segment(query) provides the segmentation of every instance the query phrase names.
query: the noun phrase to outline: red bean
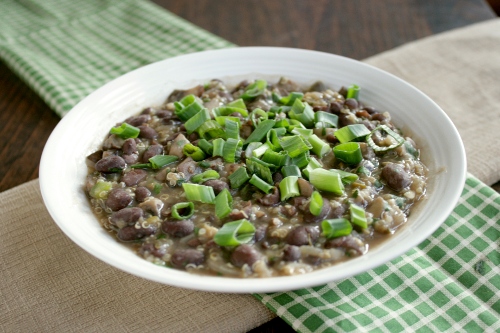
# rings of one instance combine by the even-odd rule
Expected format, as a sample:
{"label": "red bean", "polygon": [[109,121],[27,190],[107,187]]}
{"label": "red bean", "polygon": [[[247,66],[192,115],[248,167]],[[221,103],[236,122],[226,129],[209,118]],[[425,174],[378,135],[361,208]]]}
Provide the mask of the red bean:
{"label": "red bean", "polygon": [[131,138],[130,138],[126,140],[125,140],[123,144],[122,149],[123,153],[129,155],[135,153],[137,153],[137,145],[135,140]]}
{"label": "red bean", "polygon": [[143,202],[147,197],[151,196],[151,192],[147,188],[142,186],[138,186],[135,191],[135,195],[136,201],[141,202]]}
{"label": "red bean", "polygon": [[202,264],[205,259],[203,253],[197,250],[193,249],[178,249],[172,254],[171,261],[172,265],[176,268],[184,268],[188,265],[193,265],[197,266]]}
{"label": "red bean", "polygon": [[157,155],[161,155],[163,152],[163,146],[156,144],[149,146],[147,150],[144,153],[142,157],[142,161],[145,163],[148,163],[150,158],[151,158]]}
{"label": "red bean", "polygon": [[151,116],[147,114],[143,114],[143,115],[136,116],[128,118],[125,122],[133,126],[137,126],[136,127],[148,122],[151,118]]}
{"label": "red bean", "polygon": [[300,246],[305,245],[312,245],[316,242],[319,237],[319,230],[317,227],[309,226],[298,226],[290,231],[286,237],[286,243],[292,245]]}
{"label": "red bean", "polygon": [[399,165],[394,163],[390,163],[382,168],[381,177],[386,181],[387,185],[396,191],[400,192],[411,184],[411,179],[407,172]]}
{"label": "red bean", "polygon": [[194,223],[190,220],[182,220],[180,221],[166,221],[162,223],[162,231],[174,237],[180,238],[186,236],[190,234],[194,231]]}
{"label": "red bean", "polygon": [[107,173],[111,173],[118,172],[122,170],[126,167],[126,164],[123,158],[119,156],[114,155],[110,155],[106,157],[105,157],[100,160],[95,164],[95,168],[98,172]]}
{"label": "red bean", "polygon": [[110,222],[114,225],[119,225],[117,224],[123,223],[128,225],[132,225],[136,223],[142,216],[143,218],[143,210],[137,207],[133,207],[131,208],[124,208],[118,211],[113,213],[110,218]]}
{"label": "red bean", "polygon": [[250,267],[257,261],[260,259],[260,255],[258,251],[250,245],[246,244],[242,244],[237,247],[231,254],[230,260],[233,265],[237,267],[241,267],[246,264]]}
{"label": "red bean", "polygon": [[225,189],[229,189],[229,187],[227,183],[221,180],[208,180],[203,183],[203,185],[212,187],[216,196],[218,194],[221,192]]}
{"label": "red bean", "polygon": [[152,140],[156,138],[157,138],[158,134],[154,129],[148,126],[144,125],[138,127],[140,130],[139,137]]}
{"label": "red bean", "polygon": [[108,197],[106,201],[106,205],[114,211],[118,211],[119,210],[127,207],[132,201],[132,196],[125,190],[121,188],[116,188],[109,192]]}
{"label": "red bean", "polygon": [[283,260],[293,262],[299,260],[301,256],[301,252],[299,247],[294,245],[287,245],[284,247],[283,254]]}
{"label": "red bean", "polygon": [[126,226],[122,228],[117,232],[117,236],[120,240],[125,241],[132,241],[136,240],[152,235],[156,233],[157,229],[156,227],[151,226],[147,228],[137,228],[134,226]]}
{"label": "red bean", "polygon": [[148,173],[146,170],[140,169],[134,169],[122,175],[121,179],[128,187],[136,185],[147,177]]}

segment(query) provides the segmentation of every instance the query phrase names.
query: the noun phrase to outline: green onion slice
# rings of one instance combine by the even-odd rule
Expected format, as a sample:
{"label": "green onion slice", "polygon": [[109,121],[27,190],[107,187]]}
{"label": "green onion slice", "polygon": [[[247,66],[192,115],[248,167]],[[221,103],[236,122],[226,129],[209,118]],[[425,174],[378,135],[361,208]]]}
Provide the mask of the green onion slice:
{"label": "green onion slice", "polygon": [[363,158],[359,144],[355,142],[349,142],[341,144],[334,147],[333,150],[335,157],[344,162],[350,165],[356,165],[361,162]]}
{"label": "green onion slice", "polygon": [[314,187],[319,190],[331,192],[337,195],[341,195],[344,194],[344,186],[342,182],[341,178],[339,174],[331,171],[320,168],[318,168],[309,172],[309,180]]}
{"label": "green onion slice", "polygon": [[303,153],[307,151],[311,148],[309,143],[300,136],[298,135],[293,135],[295,136],[290,136],[282,137],[280,141],[280,143],[284,151],[286,151],[291,158],[296,157]]}
{"label": "green onion slice", "polygon": [[[380,152],[384,152],[398,147],[404,143],[405,142],[404,138],[389,128],[388,126],[384,125],[380,125],[371,132],[368,136],[366,140],[366,141],[371,148],[375,151]],[[388,135],[392,137],[396,142],[388,146],[379,146],[375,144],[372,137],[377,131],[383,131]]]}
{"label": "green onion slice", "polygon": [[314,111],[308,103],[304,103],[297,99],[296,99],[291,109],[288,114],[291,119],[297,120],[301,123],[307,128],[311,128],[314,127]]}
{"label": "green onion slice", "polygon": [[281,172],[284,177],[294,176],[299,177],[301,178],[302,176],[299,167],[295,165],[287,165],[282,167]]}
{"label": "green onion slice", "polygon": [[184,220],[190,218],[194,213],[194,203],[192,202],[182,202],[176,204],[172,206],[172,209],[171,214],[173,218],[180,220]]}
{"label": "green onion slice", "polygon": [[239,117],[229,116],[216,116],[215,119],[221,126],[225,126],[226,122],[226,120],[231,120],[236,122],[240,125],[241,125],[241,121]]}
{"label": "green onion slice", "polygon": [[231,188],[238,188],[245,184],[250,178],[247,172],[245,167],[240,167],[227,178],[229,179],[231,186]]}
{"label": "green onion slice", "polygon": [[178,157],[173,155],[158,155],[151,157],[149,160],[152,169],[160,169],[167,165],[172,163],[178,160]]}
{"label": "green onion slice", "polygon": [[240,108],[238,109],[243,109],[247,110],[247,108],[245,102],[244,103],[243,99],[239,98],[239,99],[233,101],[227,104],[226,106],[231,107]]}
{"label": "green onion slice", "polygon": [[338,116],[334,114],[325,112],[323,111],[319,111],[315,112],[315,123],[322,123],[323,125],[319,127],[338,127]]}
{"label": "green onion slice", "polygon": [[358,206],[355,204],[351,203],[350,208],[350,214],[351,222],[356,225],[364,229],[368,227],[365,211],[362,207]]}
{"label": "green onion slice", "polygon": [[235,162],[238,148],[242,146],[241,141],[242,140],[232,138],[228,138],[224,145],[223,149],[223,153],[222,155],[225,162],[229,163],[233,163]]}
{"label": "green onion slice", "polygon": [[275,128],[288,128],[289,126],[289,121],[285,118],[283,119],[277,120],[275,126]]}
{"label": "green onion slice", "polygon": [[[254,157],[261,157],[266,151],[270,149],[269,145],[267,143],[261,144],[263,143],[258,142],[260,145],[253,150],[251,156]],[[254,143],[256,143],[257,142],[253,142],[249,144],[249,146]],[[250,155],[247,155],[245,156],[250,157]]]}
{"label": "green onion slice", "polygon": [[359,96],[360,88],[358,85],[354,84],[349,87],[348,86],[346,98],[353,98],[357,100],[358,100]]}
{"label": "green onion slice", "polygon": [[209,120],[208,120],[204,123],[198,128],[198,132],[201,138],[206,138],[204,139],[208,140],[216,138],[226,138],[226,134],[223,128],[222,127],[217,121],[211,119]]}
{"label": "green onion slice", "polygon": [[265,111],[259,108],[257,108],[253,110],[250,115],[250,119],[254,127],[257,127],[260,122],[268,119],[268,113]]}
{"label": "green onion slice", "polygon": [[110,133],[124,139],[133,138],[137,138],[140,132],[140,129],[131,125],[127,123],[122,123],[120,126],[111,128]]}
{"label": "green onion slice", "polygon": [[219,193],[215,199],[215,210],[216,216],[220,219],[222,219],[228,216],[232,210],[233,199],[228,189],[225,189]]}
{"label": "green onion slice", "polygon": [[302,99],[304,95],[302,92],[292,92],[288,94],[290,95],[280,98],[279,103],[280,103],[287,106],[291,106],[294,104],[295,100],[302,100]]}
{"label": "green onion slice", "polygon": [[323,207],[323,198],[319,192],[315,191],[314,191],[311,196],[310,204],[309,208],[312,215],[317,216],[320,214]]}
{"label": "green onion slice", "polygon": [[249,183],[253,185],[264,192],[265,193],[267,194],[275,187],[263,180],[255,174],[253,174],[249,182]]}
{"label": "green onion slice", "polygon": [[346,143],[352,141],[364,141],[365,137],[366,137],[372,133],[364,124],[355,124],[349,125],[343,127],[339,129],[334,132],[335,137],[342,143]]}
{"label": "green onion slice", "polygon": [[208,109],[204,108],[202,110],[197,113],[185,122],[185,127],[188,134],[190,134],[194,132],[195,131],[208,120],[211,118]]}
{"label": "green onion slice", "polygon": [[310,176],[310,172],[315,169],[322,168],[322,164],[316,159],[317,158],[311,157],[308,164],[307,165],[302,171],[306,177],[308,177]]}
{"label": "green onion slice", "polygon": [[[263,145],[261,142],[251,142],[247,147],[245,151],[245,155],[246,157],[250,157],[254,156],[253,152],[258,148]],[[260,156],[261,155],[257,156],[260,157]]]}
{"label": "green onion slice", "polygon": [[94,184],[89,192],[89,195],[94,198],[99,199],[104,199],[106,198],[108,193],[112,188],[112,183],[110,182],[103,181],[99,181]]}
{"label": "green onion slice", "polygon": [[202,183],[209,180],[218,179],[220,178],[220,176],[218,172],[214,170],[208,170],[204,172],[203,173],[192,176],[191,181],[195,183]]}
{"label": "green onion slice", "polygon": [[215,195],[213,191],[213,188],[208,186],[189,183],[182,183],[182,185],[186,195],[186,198],[191,201],[199,201],[205,203],[213,203],[215,199]]}
{"label": "green onion slice", "polygon": [[305,139],[309,139],[309,137],[313,134],[313,130],[312,129],[308,129],[296,127],[291,130],[292,135],[293,134],[299,135],[301,136]]}
{"label": "green onion slice", "polygon": [[270,150],[272,149],[267,149],[269,150],[266,150],[262,157],[262,161],[266,162],[267,163],[275,165],[276,167],[280,167],[285,165],[287,161],[288,155],[282,151],[283,152],[277,152]]}
{"label": "green onion slice", "polygon": [[238,113],[242,115],[243,117],[247,117],[249,112],[245,109],[247,108],[232,107],[227,105],[225,106],[217,107],[212,110],[214,117],[227,116],[234,113]]}
{"label": "green onion slice", "polygon": [[227,119],[225,123],[225,127],[226,133],[227,138],[231,138],[234,139],[239,140],[240,136],[239,134],[240,128],[239,123],[229,119]]}
{"label": "green onion slice", "polygon": [[265,181],[269,183],[269,184],[273,184],[272,173],[270,167],[275,167],[274,165],[267,163],[256,158],[249,158],[246,160],[246,164],[250,173],[255,174]]}
{"label": "green onion slice", "polygon": [[200,103],[198,98],[193,95],[186,96],[179,102],[174,103],[175,107],[175,113],[183,122],[188,120],[199,112],[205,107]]}
{"label": "green onion slice", "polygon": [[251,134],[246,140],[243,145],[246,145],[251,142],[261,142],[262,140],[266,135],[269,130],[273,128],[276,123],[276,121],[267,119],[259,123],[259,124]]}
{"label": "green onion slice", "polygon": [[254,98],[264,93],[265,90],[267,86],[267,81],[263,80],[256,80],[255,82],[249,85],[248,85],[243,94],[241,97],[244,100],[249,100]]}
{"label": "green onion slice", "polygon": [[293,158],[289,158],[287,165],[294,165],[301,169],[306,168],[310,162],[310,152],[308,151],[306,152],[301,154]]}
{"label": "green onion slice", "polygon": [[352,225],[347,219],[343,218],[339,218],[335,219],[331,219],[323,220],[321,224],[322,235],[328,239],[333,238],[350,235],[352,231]]}
{"label": "green onion slice", "polygon": [[281,201],[284,201],[291,197],[300,196],[300,192],[299,187],[297,182],[298,178],[297,176],[288,176],[290,177],[286,177],[280,182],[279,187],[281,195]]}
{"label": "green onion slice", "polygon": [[309,142],[312,146],[312,152],[321,158],[329,152],[331,151],[330,145],[318,137],[317,135],[313,134],[308,139]]}
{"label": "green onion slice", "polygon": [[198,142],[198,147],[199,147],[208,155],[212,155],[213,153],[213,144],[205,139],[200,139]]}
{"label": "green onion slice", "polygon": [[214,236],[214,241],[217,245],[222,246],[236,246],[242,244],[247,243],[251,241],[255,233],[255,227],[252,223],[245,219],[229,222],[223,225]]}
{"label": "green onion slice", "polygon": [[183,150],[184,155],[191,157],[194,161],[199,161],[204,160],[206,156],[202,149],[190,143],[184,145]]}
{"label": "green onion slice", "polygon": [[218,156],[222,157],[223,155],[225,143],[225,140],[221,138],[217,138],[212,141],[213,147],[213,156]]}
{"label": "green onion slice", "polygon": [[345,171],[338,169],[331,169],[328,171],[339,174],[340,178],[341,176],[342,183],[346,185],[350,184],[358,179],[359,177],[357,174]]}

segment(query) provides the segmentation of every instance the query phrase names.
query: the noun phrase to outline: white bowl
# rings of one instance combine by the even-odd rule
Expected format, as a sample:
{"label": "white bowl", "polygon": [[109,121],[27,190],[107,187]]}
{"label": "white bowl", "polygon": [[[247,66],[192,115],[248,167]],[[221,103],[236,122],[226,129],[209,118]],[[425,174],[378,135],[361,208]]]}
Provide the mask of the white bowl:
{"label": "white bowl", "polygon": [[[40,167],[40,183],[42,195],[49,212],[64,233],[82,248],[103,261],[122,270],[147,279],[174,286],[210,291],[243,293],[283,291],[318,285],[352,276],[383,264],[415,247],[435,231],[452,211],[462,191],[466,175],[466,162],[464,148],[456,128],[436,103],[414,87],[399,78],[366,64],[340,56],[313,51],[283,48],[249,47],[200,52],[168,59],[137,69],[110,82],[91,94],[72,109],[61,121],[51,135],[44,150]],[[319,79],[335,89],[355,83],[361,87],[360,99],[368,104],[390,112],[394,123],[413,136],[423,152],[423,160],[430,169],[430,182],[427,197],[410,217],[407,224],[381,245],[372,249],[365,255],[328,268],[297,276],[250,279],[200,276],[151,264],[117,241],[101,227],[91,210],[83,189],[87,172],[85,157],[98,149],[110,127],[146,107],[161,104],[173,89],[188,88],[215,78],[235,83],[244,78],[250,79],[262,77],[275,82],[281,75],[301,83],[310,84]]]}

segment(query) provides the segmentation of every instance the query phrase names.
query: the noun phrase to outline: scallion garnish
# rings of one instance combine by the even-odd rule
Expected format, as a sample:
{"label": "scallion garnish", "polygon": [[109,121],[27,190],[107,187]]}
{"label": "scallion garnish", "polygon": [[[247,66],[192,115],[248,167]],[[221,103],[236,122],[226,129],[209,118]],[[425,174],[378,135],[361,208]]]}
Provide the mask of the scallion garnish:
{"label": "scallion garnish", "polygon": [[204,108],[202,110],[197,113],[185,122],[185,127],[188,134],[190,134],[197,130],[204,123],[211,118],[208,109]]}
{"label": "scallion garnish", "polygon": [[280,98],[279,103],[280,103],[287,106],[291,106],[294,104],[295,100],[302,100],[304,94],[300,92],[292,92],[288,94],[290,95]]}
{"label": "scallion garnish", "polygon": [[140,129],[131,125],[127,123],[122,123],[120,126],[111,128],[110,133],[124,139],[133,138],[137,138],[140,132]]}
{"label": "scallion garnish", "polygon": [[297,182],[298,178],[297,176],[288,176],[290,177],[286,177],[280,182],[279,187],[281,195],[281,201],[285,201],[291,197],[300,196],[300,192],[299,187]]}
{"label": "scallion garnish", "polygon": [[309,171],[309,180],[313,186],[315,186],[318,190],[331,192],[337,195],[342,195],[344,192],[344,186],[342,182],[341,178],[339,174],[331,171],[320,168]]}
{"label": "scallion garnish", "polygon": [[291,109],[288,113],[289,117],[292,119],[298,120],[301,123],[307,128],[311,128],[314,127],[314,111],[308,103],[304,103],[297,99],[296,99]]}
{"label": "scallion garnish", "polygon": [[233,199],[228,189],[224,189],[219,193],[215,199],[215,210],[216,216],[220,219],[222,219],[229,215],[232,210],[232,207]]}
{"label": "scallion garnish", "polygon": [[175,107],[175,113],[182,121],[186,121],[202,110],[204,108],[202,104],[198,102],[198,98],[191,94],[191,95],[186,96],[179,102],[174,103]]}
{"label": "scallion garnish", "polygon": [[288,128],[289,126],[289,122],[286,118],[282,118],[284,119],[277,120],[275,126],[275,128]]}
{"label": "scallion garnish", "polygon": [[173,155],[158,155],[151,157],[149,160],[152,169],[160,169],[167,165],[172,163],[178,160],[178,157]]}
{"label": "scallion garnish", "polygon": [[[404,138],[389,128],[388,126],[384,125],[380,125],[371,132],[368,136],[366,140],[367,144],[375,151],[380,152],[384,152],[398,147],[404,143],[405,142]],[[396,141],[392,144],[388,146],[379,146],[375,144],[372,137],[377,131],[383,131],[386,133]]]}
{"label": "scallion garnish", "polygon": [[359,96],[360,87],[358,85],[354,84],[350,86],[349,86],[347,90],[347,93],[346,98],[353,98],[357,100],[358,100]]}
{"label": "scallion garnish", "polygon": [[271,184],[273,183],[272,174],[270,167],[275,167],[274,165],[264,162],[256,158],[247,158],[246,163],[248,169],[251,174],[255,174],[261,178],[262,179]]}
{"label": "scallion garnish", "polygon": [[321,158],[329,152],[331,151],[330,145],[318,137],[317,135],[313,134],[308,139],[309,142],[312,146],[312,152]]}
{"label": "scallion garnish", "polygon": [[198,147],[199,147],[208,155],[213,155],[213,144],[205,139],[200,139],[198,142]]}
{"label": "scallion garnish", "polygon": [[292,129],[291,133],[294,134],[302,136],[305,139],[309,139],[309,137],[313,134],[313,130],[312,129],[308,129],[296,127]]}
{"label": "scallion garnish", "polygon": [[106,198],[108,193],[112,188],[112,183],[110,182],[103,181],[99,181],[94,184],[89,192],[89,195],[94,198],[98,199],[102,199]]}
{"label": "scallion garnish", "polygon": [[184,155],[191,157],[194,161],[199,161],[204,160],[206,156],[202,149],[190,143],[184,145],[183,150]]}
{"label": "scallion garnish", "polygon": [[338,127],[338,116],[334,114],[325,112],[323,111],[319,111],[315,112],[315,123],[322,123],[323,125],[319,127]]}
{"label": "scallion garnish", "polygon": [[295,165],[287,165],[282,167],[281,172],[284,177],[294,176],[298,177],[302,177],[299,167]]}
{"label": "scallion garnish", "polygon": [[249,144],[245,150],[245,155],[246,157],[250,157],[254,156],[253,153],[253,151],[263,145],[262,144],[261,142],[253,142]]}
{"label": "scallion garnish", "polygon": [[276,122],[276,121],[268,119],[268,120],[261,121],[255,129],[246,140],[245,139],[244,145],[246,145],[251,142],[261,142],[262,140],[266,135],[269,130],[273,128]]}
{"label": "scallion garnish", "polygon": [[227,178],[229,179],[231,186],[231,188],[238,188],[240,187],[247,182],[250,178],[247,172],[245,167],[240,167]]}
{"label": "scallion garnish", "polygon": [[355,165],[361,162],[363,158],[359,144],[355,142],[349,142],[343,143],[338,145],[333,148],[333,152],[336,158],[350,165]]}
{"label": "scallion garnish", "polygon": [[208,120],[204,123],[198,128],[198,134],[199,134],[201,138],[205,138],[207,140],[218,138],[226,138],[226,134],[223,128],[222,127],[217,121],[211,119],[209,120]]}
{"label": "scallion garnish", "polygon": [[236,246],[242,244],[247,243],[251,241],[255,233],[255,227],[252,223],[245,219],[234,221],[226,223],[220,228],[213,238],[215,243],[220,246]]}
{"label": "scallion garnish", "polygon": [[357,174],[345,171],[338,169],[331,169],[328,171],[339,174],[340,178],[341,176],[342,183],[346,185],[350,184],[355,181],[359,178]]}
{"label": "scallion garnish", "polygon": [[269,146],[271,150],[276,151],[282,150],[282,148],[280,142],[280,137],[287,133],[285,128],[272,128],[266,135],[266,142]]}
{"label": "scallion garnish", "polygon": [[195,183],[202,183],[208,180],[219,179],[220,177],[219,173],[217,171],[213,170],[208,170],[204,172],[203,173],[192,176],[191,181]]}
{"label": "scallion garnish", "polygon": [[244,100],[250,100],[264,93],[265,90],[267,86],[267,82],[264,80],[256,80],[255,82],[247,86],[242,96],[240,97]]}
{"label": "scallion garnish", "polygon": [[311,171],[318,168],[322,168],[322,164],[319,162],[313,157],[311,157],[308,164],[307,165],[302,171],[306,177],[309,177]]}
{"label": "scallion garnish", "polygon": [[265,151],[265,152],[262,156],[262,161],[263,161],[267,163],[275,165],[276,167],[280,167],[285,165],[288,157],[286,153],[282,152],[276,152],[269,149]]}
{"label": "scallion garnish", "polygon": [[295,136],[290,136],[282,137],[280,141],[280,143],[284,151],[286,151],[291,158],[298,156],[303,153],[310,150],[310,144],[300,136],[298,135],[293,135]]}
{"label": "scallion garnish", "polygon": [[190,218],[194,213],[194,203],[190,202],[182,202],[176,204],[172,206],[171,216],[176,219],[180,220],[184,220]]}
{"label": "scallion garnish", "polygon": [[366,137],[372,133],[364,124],[354,124],[352,125],[348,125],[343,127],[339,129],[334,132],[334,136],[342,143],[346,143],[352,141],[363,141]]}
{"label": "scallion garnish", "polygon": [[225,123],[225,127],[226,133],[227,138],[231,138],[234,139],[239,140],[240,137],[239,132],[240,127],[238,122],[232,121],[234,120],[227,119]]}
{"label": "scallion garnish", "polygon": [[272,190],[274,186],[270,185],[270,184],[263,180],[255,174],[253,174],[249,182],[249,183],[253,185],[267,194]]}
{"label": "scallion garnish", "polygon": [[311,194],[311,198],[309,208],[312,215],[317,216],[321,213],[323,206],[323,198],[319,192],[315,191]]}
{"label": "scallion garnish", "polygon": [[223,149],[223,153],[222,155],[225,162],[230,163],[234,163],[236,159],[236,156],[237,150],[241,145],[241,140],[232,138],[228,138],[225,143]]}
{"label": "scallion garnish", "polygon": [[[269,149],[270,149],[269,145],[267,143],[261,144],[263,143],[258,142],[260,145],[254,149],[253,148],[252,155],[250,156],[251,155],[246,155],[247,157],[251,157],[251,156],[256,157],[260,157]],[[257,142],[253,142],[249,144],[249,146],[254,143],[256,143]]]}
{"label": "scallion garnish", "polygon": [[229,116],[216,116],[215,119],[221,126],[225,126],[226,122],[226,120],[231,120],[236,122],[240,125],[241,125],[241,121],[239,117]]}
{"label": "scallion garnish", "polygon": [[239,99],[233,101],[227,104],[226,106],[242,109],[247,110],[247,108],[245,102],[244,103],[243,99],[239,98]]}
{"label": "scallion garnish", "polygon": [[189,183],[182,183],[182,185],[186,195],[186,198],[191,201],[199,201],[205,203],[210,203],[210,204],[214,203],[215,195],[212,187],[208,186]]}
{"label": "scallion garnish", "polygon": [[339,218],[335,219],[331,219],[323,220],[321,224],[322,235],[328,239],[333,238],[350,235],[352,231],[352,225],[347,219],[343,218]]}
{"label": "scallion garnish", "polygon": [[310,162],[310,153],[311,152],[307,151],[293,158],[290,158],[288,162],[287,161],[287,165],[294,165],[301,169],[307,167],[307,166]]}
{"label": "scallion garnish", "polygon": [[257,108],[253,110],[250,115],[250,119],[254,127],[257,127],[260,122],[268,119],[268,113],[265,111],[259,108]]}
{"label": "scallion garnish", "polygon": [[365,211],[362,207],[358,206],[355,204],[351,203],[350,206],[350,214],[351,222],[356,225],[364,229],[368,227]]}
{"label": "scallion garnish", "polygon": [[225,140],[221,138],[217,138],[212,141],[213,147],[213,151],[212,156],[218,156],[223,157],[223,153],[225,144]]}
{"label": "scallion garnish", "polygon": [[248,111],[244,108],[232,107],[227,105],[225,106],[217,107],[212,110],[214,117],[225,116],[227,116],[234,113],[240,113],[243,117],[247,117],[248,115]]}

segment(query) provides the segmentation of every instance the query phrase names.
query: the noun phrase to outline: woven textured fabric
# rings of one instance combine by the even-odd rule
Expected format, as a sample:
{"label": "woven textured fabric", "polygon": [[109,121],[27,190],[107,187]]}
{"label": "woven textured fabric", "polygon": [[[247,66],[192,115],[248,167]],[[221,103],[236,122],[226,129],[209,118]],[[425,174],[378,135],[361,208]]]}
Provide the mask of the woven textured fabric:
{"label": "woven textured fabric", "polygon": [[145,0],[106,0],[70,1],[48,0],[41,1],[33,0],[3,0],[0,12],[0,58],[32,88],[62,118],[73,106],[90,93],[110,80],[138,67],[173,56],[202,50],[228,47],[232,44],[198,27]]}
{"label": "woven textured fabric", "polygon": [[266,305],[299,332],[462,332],[489,332],[500,331],[500,253],[499,249],[500,231],[500,195],[469,174],[462,195],[452,214],[434,234],[416,248],[387,264],[357,276],[322,286],[287,292],[255,295]]}

